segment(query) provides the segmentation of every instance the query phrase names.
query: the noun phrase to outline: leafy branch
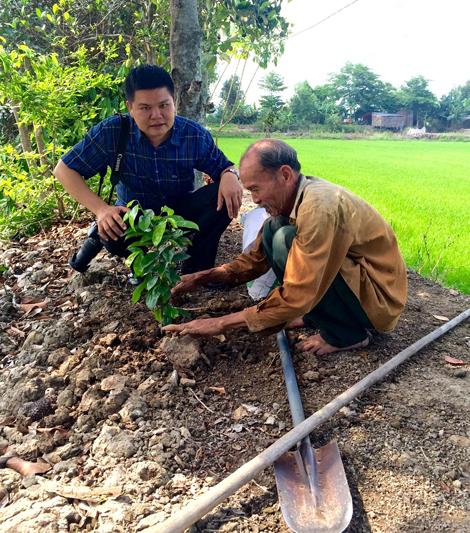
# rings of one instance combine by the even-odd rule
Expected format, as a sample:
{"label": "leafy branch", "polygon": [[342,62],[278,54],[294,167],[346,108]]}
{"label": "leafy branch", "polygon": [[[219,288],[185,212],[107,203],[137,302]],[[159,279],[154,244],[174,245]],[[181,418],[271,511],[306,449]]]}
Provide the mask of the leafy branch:
{"label": "leafy branch", "polygon": [[190,257],[185,251],[192,242],[188,236],[189,230],[198,230],[198,225],[175,214],[173,210],[167,206],[162,207],[160,215],[155,215],[154,211],[150,209],[143,210],[139,204],[131,202],[128,206],[133,208],[124,215],[124,221],[128,223],[128,227],[125,233],[125,238],[131,241],[127,249],[131,252],[125,263],[130,267],[134,275],[142,280],[132,293],[132,303],[136,303],[145,296],[145,303],[152,312],[155,319],[164,325],[171,323],[175,318],[186,315],[184,310],[172,306],[170,302],[172,289],[180,279],[177,270],[178,263]]}

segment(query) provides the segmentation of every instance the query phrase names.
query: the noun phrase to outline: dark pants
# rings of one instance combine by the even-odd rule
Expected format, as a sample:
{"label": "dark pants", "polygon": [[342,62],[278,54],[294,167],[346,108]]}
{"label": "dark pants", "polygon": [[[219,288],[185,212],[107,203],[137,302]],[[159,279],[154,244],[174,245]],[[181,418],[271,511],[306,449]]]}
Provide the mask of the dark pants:
{"label": "dark pants", "polygon": [[[180,198],[164,203],[170,208],[174,209],[175,213],[198,224],[200,230],[193,233],[192,244],[187,251],[191,257],[184,262],[183,273],[190,273],[214,267],[219,240],[222,234],[230,223],[225,204],[220,211],[217,211],[218,183],[213,183],[202,187],[191,193],[185,194]],[[121,238],[116,241],[103,242],[104,246],[111,254],[125,257],[130,253],[126,250],[129,242]],[[160,214],[156,209],[156,215]]]}
{"label": "dark pants", "polygon": [[[350,289],[339,272],[323,297],[312,310],[303,317],[304,323],[310,327],[318,328],[323,339],[333,346],[344,347],[357,343],[365,339],[368,334],[368,329],[374,329],[355,294]],[[263,246],[265,254],[273,269],[280,283],[282,284],[289,251],[296,233],[296,227],[290,224],[286,217],[279,216],[268,219],[263,226]]]}

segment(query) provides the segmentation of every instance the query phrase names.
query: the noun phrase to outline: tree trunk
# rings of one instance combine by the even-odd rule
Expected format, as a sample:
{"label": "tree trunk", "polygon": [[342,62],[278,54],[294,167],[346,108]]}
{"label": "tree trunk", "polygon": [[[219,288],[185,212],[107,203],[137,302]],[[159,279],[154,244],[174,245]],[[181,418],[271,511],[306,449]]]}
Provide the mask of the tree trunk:
{"label": "tree trunk", "polygon": [[33,151],[29,133],[27,126],[21,123],[19,115],[19,105],[17,104],[11,103],[11,107],[15,120],[19,133],[23,152],[27,163],[29,168],[38,166],[35,159],[31,157]]}
{"label": "tree trunk", "polygon": [[49,162],[45,152],[45,146],[43,137],[43,133],[42,126],[34,126],[34,133],[37,147],[40,158],[40,162],[42,166],[44,166],[46,170],[50,170]]}
{"label": "tree trunk", "polygon": [[170,46],[171,72],[175,85],[175,101],[177,113],[193,120],[200,121],[203,116],[202,82],[201,67],[201,40],[202,34],[199,24],[197,5],[197,0],[170,0],[171,29],[170,34]]}

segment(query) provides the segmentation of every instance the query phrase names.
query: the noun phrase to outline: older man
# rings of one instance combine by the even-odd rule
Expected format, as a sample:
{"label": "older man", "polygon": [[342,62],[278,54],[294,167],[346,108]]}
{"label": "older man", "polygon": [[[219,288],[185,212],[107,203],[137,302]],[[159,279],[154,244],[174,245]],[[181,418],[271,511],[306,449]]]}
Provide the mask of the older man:
{"label": "older man", "polygon": [[183,277],[174,293],[191,291],[208,282],[221,282],[235,285],[254,279],[272,267],[281,285],[275,289],[259,304],[239,312],[217,318],[194,320],[184,324],[166,326],[165,331],[196,335],[214,335],[234,327],[246,327],[253,332],[278,330],[284,327],[307,326],[319,329],[319,334],[310,336],[298,346],[302,350],[310,350],[320,355],[342,350],[364,347],[368,344],[371,331],[389,331],[394,328],[406,302],[407,286],[406,270],[393,231],[377,211],[360,198],[338,186],[315,177],[306,177],[301,174],[296,152],[284,142],[269,139],[257,142],[248,148],[240,163],[240,175],[242,183],[251,193],[255,203],[266,209],[271,216],[265,223],[253,248],[239,256],[231,263]]}

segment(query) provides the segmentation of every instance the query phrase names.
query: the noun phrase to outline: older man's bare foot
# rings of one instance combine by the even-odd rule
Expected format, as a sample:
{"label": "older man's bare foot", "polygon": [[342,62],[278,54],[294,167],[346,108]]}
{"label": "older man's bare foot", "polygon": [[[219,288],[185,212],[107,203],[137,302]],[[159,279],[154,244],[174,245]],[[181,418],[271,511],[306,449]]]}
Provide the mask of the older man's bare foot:
{"label": "older man's bare foot", "polygon": [[308,338],[296,344],[296,348],[301,351],[311,351],[318,355],[324,355],[335,352],[355,349],[362,348],[366,347],[369,343],[369,337],[367,337],[362,341],[352,345],[345,347],[336,347],[328,343],[322,338],[320,334],[316,334],[308,337]]}
{"label": "older man's bare foot", "polygon": [[296,318],[287,323],[285,329],[289,329],[302,328],[306,326],[302,317],[297,317],[299,318]]}
{"label": "older man's bare foot", "polygon": [[45,473],[53,467],[49,463],[39,460],[35,463],[24,460],[18,457],[12,457],[7,460],[6,465],[9,469],[10,468],[24,476],[28,476]]}

